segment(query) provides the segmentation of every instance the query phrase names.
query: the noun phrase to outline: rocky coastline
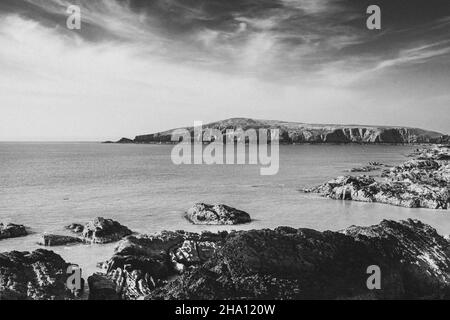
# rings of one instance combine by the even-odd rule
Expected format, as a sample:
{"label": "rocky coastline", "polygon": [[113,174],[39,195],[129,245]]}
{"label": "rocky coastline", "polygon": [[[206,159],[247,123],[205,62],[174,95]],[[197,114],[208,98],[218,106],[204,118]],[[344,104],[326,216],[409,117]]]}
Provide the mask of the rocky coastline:
{"label": "rocky coastline", "polygon": [[438,145],[431,148],[419,149],[412,155],[414,158],[394,167],[383,170],[378,176],[354,175],[340,176],[316,187],[303,189],[304,192],[317,193],[327,198],[338,200],[349,200],[367,202],[374,202],[411,208],[423,208],[447,210],[450,208],[450,147],[446,145]]}
{"label": "rocky coastline", "polygon": [[[328,231],[322,232],[310,229],[285,227],[270,229],[213,233],[209,232],[195,233],[180,231],[164,231],[154,235],[138,234],[128,235],[117,243],[114,254],[107,261],[99,262],[99,272],[88,276],[89,300],[211,299],[450,299],[450,241],[437,233],[435,229],[417,220],[408,219],[400,222],[385,220],[376,225],[365,227],[353,226],[337,232]],[[71,265],[54,252],[39,249],[32,252],[6,252],[0,254],[0,300],[24,299],[39,300],[68,300],[79,299],[79,292],[70,291],[66,286],[68,277],[66,270]],[[369,266],[377,266],[382,272],[380,290],[370,290],[367,285],[368,270]]]}
{"label": "rocky coastline", "polygon": [[[37,246],[100,245],[116,242],[114,252],[106,261],[98,261],[98,272],[87,276],[86,284],[82,280],[82,287],[75,290],[67,288],[68,277],[67,268],[74,265],[52,251],[41,249],[30,252],[13,251],[0,253],[0,300],[26,299],[31,300],[69,300],[80,299],[80,295],[86,288],[88,293],[84,298],[96,300],[227,299],[450,299],[450,237],[438,234],[434,228],[419,221],[410,219],[402,221],[385,220],[374,226],[352,226],[340,231],[319,231],[302,228],[282,227],[261,230],[209,232],[165,231],[155,234],[138,234],[115,220],[99,217],[83,224],[73,223],[65,227],[72,235],[43,234]],[[388,167],[376,162],[367,164],[382,171],[374,176],[360,175],[340,177],[307,191],[338,199],[384,203],[408,207],[421,207],[445,210],[449,209],[450,147],[443,144],[414,151],[411,159],[400,165]],[[251,222],[250,214],[229,206],[198,203],[185,212],[185,217],[194,224],[211,225],[229,225]],[[28,235],[27,227],[15,224],[0,224],[0,240]],[[375,266],[381,270],[381,287],[373,291],[367,286],[368,269]]]}

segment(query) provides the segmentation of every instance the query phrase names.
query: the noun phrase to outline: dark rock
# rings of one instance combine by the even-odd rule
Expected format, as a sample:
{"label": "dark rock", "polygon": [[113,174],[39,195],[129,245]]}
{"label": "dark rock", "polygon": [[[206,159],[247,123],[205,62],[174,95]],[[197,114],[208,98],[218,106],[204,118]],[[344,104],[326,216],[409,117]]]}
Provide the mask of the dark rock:
{"label": "dark rock", "polygon": [[172,277],[198,266],[207,261],[222,244],[227,233],[216,234],[207,232],[200,234],[181,231],[171,232],[165,231],[159,234],[130,236],[118,243],[113,257],[103,264],[103,268],[116,285],[123,298],[128,299],[135,299],[150,294],[155,287],[160,286]]}
{"label": "dark rock", "polygon": [[197,203],[186,212],[186,218],[190,221],[195,224],[220,225],[233,225],[238,224],[247,223],[251,221],[250,215],[243,211],[224,205],[210,205],[202,203]]}
{"label": "dark rock", "polygon": [[[378,225],[370,227],[351,227],[341,232],[320,232],[308,229],[278,228],[274,230],[257,230],[233,232],[228,236],[223,244],[206,263],[153,290],[147,299],[323,299],[450,299],[450,244],[432,228],[414,220],[400,222],[384,221]],[[369,276],[366,268],[375,264],[381,268],[381,290],[369,290],[366,283]]]}
{"label": "dark rock", "polygon": [[49,234],[43,234],[38,242],[39,245],[48,246],[61,246],[71,244],[81,243],[83,242],[80,238],[68,236]]}
{"label": "dark rock", "polygon": [[78,224],[72,224],[66,227],[66,228],[75,232],[76,233],[81,233],[81,237],[83,241],[90,243],[105,243],[114,242],[119,240],[127,236],[132,234],[132,231],[118,222],[111,219],[106,219],[101,217],[97,217],[92,221],[87,223],[84,227]]}
{"label": "dark rock", "polygon": [[0,300],[53,300],[74,299],[75,295],[67,289],[66,284],[68,276],[66,272],[69,265],[60,256],[53,252],[47,250],[39,249],[32,252],[20,252],[16,251],[0,253]]}
{"label": "dark rock", "polygon": [[102,274],[96,273],[88,278],[89,292],[89,300],[121,300],[120,295],[117,291],[115,283],[110,279],[112,278]]}
{"label": "dark rock", "polygon": [[12,224],[10,223],[6,224],[0,223],[0,240],[9,238],[20,237],[28,235],[28,233],[25,226],[21,225]]}

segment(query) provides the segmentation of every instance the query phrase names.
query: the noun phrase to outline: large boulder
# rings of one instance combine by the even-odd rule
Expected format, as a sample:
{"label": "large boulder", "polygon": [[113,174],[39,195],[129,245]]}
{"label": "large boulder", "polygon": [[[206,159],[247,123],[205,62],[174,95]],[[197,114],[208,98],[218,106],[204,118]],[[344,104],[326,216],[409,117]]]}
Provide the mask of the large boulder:
{"label": "large boulder", "polygon": [[244,211],[221,204],[212,205],[201,203],[197,203],[186,212],[186,218],[190,221],[195,224],[218,225],[234,225],[238,224],[247,223],[251,221],[250,215]]}
{"label": "large boulder", "polygon": [[165,231],[152,235],[142,235],[130,236],[119,242],[112,258],[101,265],[107,275],[115,284],[120,295],[125,299],[136,299],[150,294],[154,288],[162,285],[169,279],[188,270],[195,268],[206,262],[222,244],[227,234],[227,232],[217,233],[204,232],[200,234],[181,231]]}
{"label": "large boulder", "polygon": [[64,261],[60,256],[53,252],[47,250],[39,249],[32,252],[20,252],[16,251],[0,253],[0,300],[57,300],[74,299],[75,295],[66,286],[68,276],[67,271],[69,264]]}
{"label": "large boulder", "polygon": [[[153,290],[146,299],[321,299],[450,299],[450,244],[431,227],[414,220],[400,222],[386,221],[371,227],[351,227],[341,232],[320,232],[309,229],[295,229],[288,227],[281,227],[274,230],[257,230],[232,232],[209,260],[199,267],[183,274],[175,280]],[[370,290],[367,284],[369,276],[368,271],[370,266],[378,266],[381,271],[381,289]]]}
{"label": "large boulder", "polygon": [[28,233],[25,226],[10,223],[6,224],[0,223],[0,240],[9,238],[20,237],[28,235]]}
{"label": "large boulder", "polygon": [[83,241],[90,243],[98,243],[102,244],[107,243],[114,242],[118,241],[127,236],[132,234],[132,231],[115,220],[102,218],[103,217],[96,217],[93,221],[89,222],[84,226],[77,224],[72,224],[66,227],[68,229],[80,235]]}

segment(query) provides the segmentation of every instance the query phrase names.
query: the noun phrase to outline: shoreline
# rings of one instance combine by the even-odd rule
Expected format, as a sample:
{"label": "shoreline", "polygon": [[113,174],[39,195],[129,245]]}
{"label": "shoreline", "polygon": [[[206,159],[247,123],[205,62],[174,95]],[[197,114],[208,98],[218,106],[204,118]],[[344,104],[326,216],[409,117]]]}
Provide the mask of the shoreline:
{"label": "shoreline", "polygon": [[[414,232],[424,232],[423,238],[431,237],[427,245],[420,244],[421,256],[428,256],[436,253],[435,242],[440,243],[439,255],[435,257],[436,261],[421,261],[420,274],[429,272],[436,265],[440,266],[439,270],[433,269],[440,274],[448,272],[445,266],[450,266],[450,258],[445,250],[446,245],[450,248],[450,241],[437,234],[435,229],[416,220],[411,220],[400,222],[385,220],[379,224],[366,227],[359,227],[347,226],[344,231],[316,231],[309,229],[295,229],[287,226],[268,229],[256,229],[213,233],[206,231],[199,233],[183,231],[163,231],[152,235],[136,233],[127,236],[128,231],[114,238],[113,243],[106,246],[116,248],[106,261],[96,261],[103,271],[89,281],[90,274],[83,273],[88,290],[82,294],[84,300],[90,295],[90,299],[103,298],[124,299],[157,299],[200,298],[195,291],[188,293],[177,286],[181,282],[188,282],[194,289],[198,284],[198,279],[208,280],[202,269],[220,262],[220,256],[225,253],[222,248],[232,246],[228,250],[236,251],[234,241],[235,237],[246,239],[255,239],[264,234],[270,234],[260,250],[264,251],[278,241],[279,237],[290,239],[293,234],[306,234],[304,241],[312,241],[319,235],[323,236],[333,234],[340,238],[340,234],[353,235],[345,241],[353,241],[367,234],[368,230],[379,230],[380,234],[374,236],[374,242],[384,241],[381,233],[388,232],[393,232],[395,241],[403,241],[405,236],[410,237],[410,245],[418,245]],[[315,298],[317,293],[312,289],[307,293],[299,293],[298,280],[292,279],[293,274],[288,277],[270,281],[272,288],[269,293],[266,291],[242,292],[236,297],[232,291],[223,291],[214,284],[208,284],[210,290],[216,290],[213,296],[200,296],[203,299],[239,298],[244,293],[248,294],[247,298],[277,298],[292,299]],[[405,297],[403,296],[392,296],[393,292],[384,292],[377,295],[354,283],[357,279],[349,277],[348,281],[356,286],[351,290],[356,290],[355,294],[346,298],[380,299]],[[267,271],[255,269],[251,276],[252,286],[268,286]],[[37,255],[44,259],[48,259],[53,251],[39,250],[33,251],[32,256]],[[66,299],[79,299],[62,287],[60,282],[60,294]],[[236,276],[243,279],[235,279],[230,283],[250,281],[244,273]],[[154,245],[166,252],[161,256],[148,252],[155,252]],[[250,242],[238,247],[247,255]],[[76,247],[79,252],[86,250],[85,244],[71,244]],[[278,266],[269,272],[271,280],[278,272]],[[450,279],[446,279],[442,284],[444,288],[450,287]],[[404,228],[415,230],[412,234],[408,233],[404,234]],[[102,250],[105,244],[96,244],[96,250]],[[317,275],[309,275],[313,281],[320,281]],[[23,258],[23,269],[27,264],[27,254]],[[7,258],[11,253],[0,253],[0,257]],[[264,255],[268,258],[280,249]],[[421,150],[419,157],[424,155],[427,151]],[[45,295],[36,299],[48,299],[49,297]],[[337,296],[324,296],[321,298],[337,298]],[[377,166],[382,165],[373,161],[372,165]],[[387,265],[398,262],[386,261]],[[433,152],[431,157],[441,153]],[[398,168],[401,164],[386,170]],[[294,293],[292,295],[284,296],[288,292]],[[196,256],[202,252],[203,258]],[[102,291],[105,287],[109,288],[106,292]],[[359,239],[354,245],[359,246]],[[374,251],[371,244],[367,244],[370,248]],[[218,279],[225,275],[219,274]],[[58,258],[52,256],[52,261]],[[446,289],[440,294],[446,294]],[[237,258],[232,255],[229,259]],[[334,259],[341,259],[337,255]],[[3,299],[7,296],[3,292]],[[352,249],[351,252],[359,252]],[[350,259],[356,259],[353,255]]]}
{"label": "shoreline", "polygon": [[396,166],[381,170],[384,165],[378,163],[360,168],[354,168],[349,171],[357,173],[375,171],[382,171],[377,176],[359,175],[340,176],[316,187],[306,188],[302,191],[309,193],[316,193],[328,198],[336,200],[347,200],[365,202],[377,202],[392,205],[411,208],[424,208],[450,210],[450,195],[449,191],[450,179],[450,147],[446,145],[437,145],[430,148],[418,149],[410,156],[414,158]]}
{"label": "shoreline", "polygon": [[[106,262],[98,261],[99,272],[92,274],[82,273],[86,283],[85,290],[74,295],[63,286],[68,277],[60,273],[69,265],[51,250],[39,249],[29,253],[0,253],[0,267],[3,275],[15,272],[1,262],[15,255],[22,268],[35,268],[47,260],[44,274],[56,280],[50,283],[52,289],[42,288],[40,295],[28,297],[34,299],[130,299],[238,299],[244,297],[251,299],[324,299],[397,299],[422,293],[411,291],[416,284],[403,283],[407,292],[397,292],[401,283],[384,283],[384,290],[374,292],[365,288],[365,282],[361,282],[365,274],[363,270],[375,262],[381,265],[384,274],[404,272],[412,265],[418,266],[414,274],[419,282],[434,279],[441,284],[427,288],[427,295],[445,295],[450,293],[450,238],[444,239],[435,229],[416,220],[395,221],[385,220],[379,224],[366,227],[351,226],[337,232],[329,231],[321,232],[310,229],[283,227],[269,229],[212,233],[207,231],[200,233],[180,231],[164,231],[153,235],[135,234],[129,235],[114,243],[115,251]],[[216,270],[221,263],[224,254],[233,261],[234,275],[228,284],[221,283],[225,271],[218,271],[216,280],[210,283],[204,268]],[[316,266],[311,271],[303,258],[292,264],[292,272],[281,271],[296,254],[290,252],[284,241],[293,241],[303,256]],[[320,270],[324,267],[330,268],[327,284],[339,286],[336,293],[317,292],[314,288],[321,285],[323,275]],[[342,276],[347,279],[344,288],[331,274],[342,272]],[[233,283],[242,287],[240,293],[225,288]],[[383,250],[402,253],[399,257],[386,256]],[[268,270],[253,259],[262,259],[271,266]],[[8,299],[9,292],[0,289],[0,299]],[[303,285],[306,278],[311,287],[305,291]],[[254,289],[248,290],[246,281],[251,282]],[[327,254],[328,246],[335,247]],[[205,287],[198,292],[198,285]],[[264,287],[268,285],[272,288],[268,291]],[[303,272],[293,271],[299,267]],[[315,269],[318,274],[310,274]],[[30,263],[27,257],[33,257]],[[55,297],[55,285],[58,289]],[[367,257],[361,256],[363,251]],[[423,277],[431,278],[423,281]]]}

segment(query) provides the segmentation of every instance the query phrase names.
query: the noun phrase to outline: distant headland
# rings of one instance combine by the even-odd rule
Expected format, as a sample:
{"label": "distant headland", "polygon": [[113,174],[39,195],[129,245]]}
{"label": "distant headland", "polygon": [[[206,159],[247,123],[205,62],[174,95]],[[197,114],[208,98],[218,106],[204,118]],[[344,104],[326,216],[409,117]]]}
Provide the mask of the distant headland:
{"label": "distant headland", "polygon": [[[203,130],[210,129],[217,129],[221,131],[241,129],[245,130],[252,129],[279,129],[280,134],[279,143],[284,144],[319,143],[348,143],[377,144],[381,143],[392,144],[437,143],[450,143],[450,136],[442,133],[416,128],[396,126],[347,125],[329,124],[311,124],[271,120],[260,120],[248,118],[232,118],[226,120],[218,121],[203,125]],[[193,137],[194,127],[184,127],[156,133],[136,136],[134,139],[123,138],[116,142],[108,141],[104,143],[119,143],[123,144],[130,143],[143,144],[174,143],[172,140],[172,135],[176,129],[187,129]]]}

